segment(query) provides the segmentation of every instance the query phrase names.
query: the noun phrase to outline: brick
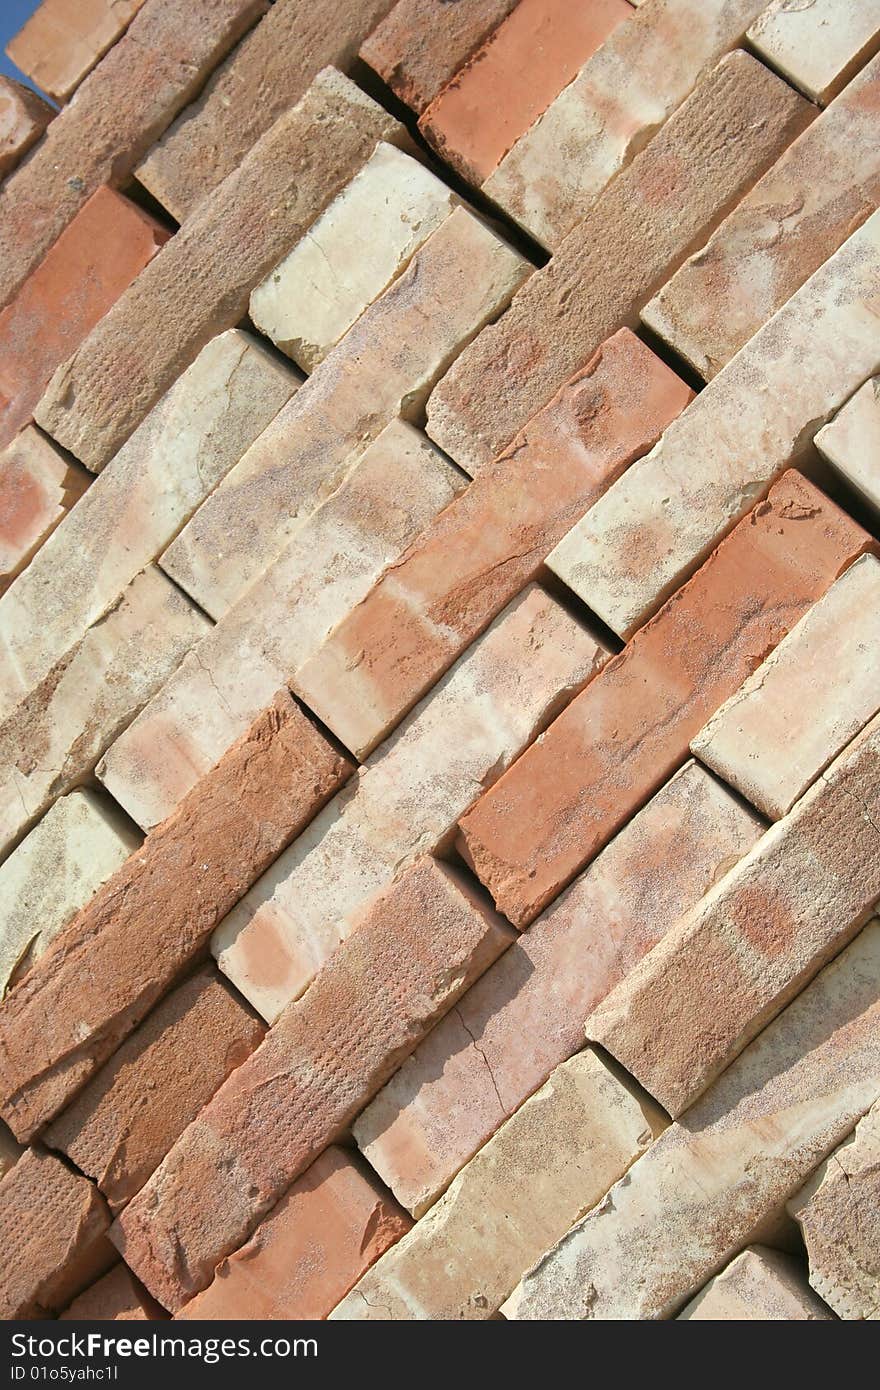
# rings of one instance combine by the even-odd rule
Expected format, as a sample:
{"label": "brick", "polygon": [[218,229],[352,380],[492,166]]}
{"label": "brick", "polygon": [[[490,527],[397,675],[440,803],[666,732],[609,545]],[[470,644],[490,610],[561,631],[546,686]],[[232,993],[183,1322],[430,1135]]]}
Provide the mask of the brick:
{"label": "brick", "polygon": [[[800,475],[791,471],[778,483],[764,502],[743,520],[684,588],[648,623],[493,788],[489,789],[461,821],[462,847],[501,909],[518,926],[526,925],[578,872],[655,789],[686,759],[689,744],[712,713],[729,698],[850,562],[872,547],[871,538]],[[551,557],[550,564],[565,576],[569,570]]]}
{"label": "brick", "polygon": [[633,15],[629,0],[599,0],[587,6],[572,6],[565,0],[521,0],[429,105],[418,124],[423,134],[453,168],[476,185],[483,184],[502,158],[566,86],[576,77],[580,68],[622,22]]}
{"label": "brick", "polygon": [[415,252],[460,200],[431,172],[408,154],[381,142],[367,163],[320,216],[307,235],[251,295],[250,316],[255,325],[307,372],[312,372],[350,327],[407,265]]}
{"label": "brick", "polygon": [[880,50],[880,3],[876,0],[811,0],[808,5],[792,4],[790,0],[774,0],[749,29],[748,38],[761,57],[802,90],[807,96],[823,105],[840,92],[865,62]]}
{"label": "brick", "polygon": [[778,1208],[874,1102],[880,1090],[880,1001],[878,995],[880,924],[872,924],[761,1034],[681,1122],[668,1129],[592,1212],[532,1269],[502,1309],[507,1318],[638,1319],[670,1317],[751,1238],[755,1225]]}
{"label": "brick", "polygon": [[758,1032],[861,927],[880,896],[880,719],[875,718],[804,796],[702,902],[686,914],[587,1020],[588,1037],[603,1043],[674,1116],[685,1110]]}
{"label": "brick", "polygon": [[0,868],[0,992],[5,993],[11,984],[44,953],[48,945],[133,851],[139,847],[141,838],[112,803],[84,788],[59,799]]}
{"label": "brick", "polygon": [[354,1135],[365,1156],[406,1208],[421,1217],[475,1153],[560,1064],[583,1048],[583,1021],[592,1008],[657,941],[682,912],[692,905],[759,838],[762,823],[697,764],[690,762],[636,815],[570,890],[514,944],[431,1033],[355,1122]]}
{"label": "brick", "polygon": [[815,435],[815,443],[821,452],[868,503],[880,511],[880,375],[865,383],[842,408],[832,421]]}
{"label": "brick", "polygon": [[[339,489],[312,514],[274,562],[181,663],[180,667],[108,751],[96,774],[139,825],[148,828],[163,820],[245,729],[248,724],[361,597],[434,513],[451,501],[464,480],[414,427],[395,420],[364,453]],[[170,573],[185,589],[189,587],[188,575],[176,566]]]}
{"label": "brick", "polygon": [[6,446],[31,417],[53,373],[76,349],[168,239],[169,233],[132,202],[104,186],[90,197],[0,315],[0,447]]}
{"label": "brick", "polygon": [[94,471],[98,471],[121,446],[161,396],[215,334],[235,326],[246,313],[251,292],[306,231],[317,216],[371,154],[378,140],[401,138],[402,128],[344,77],[330,69],[321,74],[299,104],[281,116],[240,164],[188,220],[164,251],[139,277],[72,357],[54,375],[36,413],[41,424]]}
{"label": "brick", "polygon": [[872,305],[880,291],[880,213],[874,213],[774,316],[706,388],[648,456],[631,467],[591,508],[566,545],[565,579],[618,635],[629,636],[685,579],[736,521],[758,502],[778,473],[808,454],[813,434],[865,379],[880,368],[880,348]]}
{"label": "brick", "polygon": [[347,789],[253,889],[217,931],[211,945],[220,967],[269,1021],[291,1000],[300,994],[350,929],[350,914],[417,855],[446,849],[458,818],[487,784],[491,784],[608,656],[605,647],[538,587],[533,587],[505,611],[365,767]]}
{"label": "brick", "polygon": [[592,1050],[587,1050],[555,1069],[545,1086],[519,1109],[469,1162],[437,1204],[360,1281],[330,1317],[345,1320],[484,1320],[494,1314],[527,1268],[585,1212],[597,1202],[666,1125],[665,1116],[647,1099],[641,1102]]}
{"label": "brick", "polygon": [[350,769],[285,694],[279,696],[213,770],[197,784],[172,817],[157,828],[53,944],[38,965],[0,1007],[0,1108],[17,1134],[30,1134],[53,1118],[87,1082],[200,952],[214,926],[343,781]]}
{"label": "brick", "polygon": [[60,102],[66,101],[103,56],[123,34],[146,0],[42,0],[6,48],[7,55],[36,85]]}
{"label": "brick", "polygon": [[181,1320],[324,1320],[364,1271],[406,1232],[412,1223],[388,1196],[369,1170],[357,1164],[345,1150],[334,1146],[325,1150],[293,1185],[245,1245],[222,1261],[210,1286],[184,1306],[177,1316]]}
{"label": "brick", "polygon": [[70,1157],[77,1169],[95,1181],[111,1208],[115,1213],[141,1189],[183,1131],[234,1069],[242,1064],[260,1043],[266,1030],[218,976],[213,965],[206,965],[171,992],[129,1037],[67,1109],[45,1130],[44,1143]]}
{"label": "brick", "polygon": [[876,1319],[880,1313],[880,1243],[878,1239],[878,1198],[880,1194],[880,1109],[876,1103],[856,1127],[853,1134],[836,1149],[802,1189],[788,1202],[788,1209],[799,1224],[807,1250],[810,1283],[839,1317],[847,1320]]}
{"label": "brick", "polygon": [[690,745],[693,752],[772,820],[783,816],[880,708],[880,560],[868,554],[857,561],[824,595],[736,693],[712,717]]}
{"label": "brick", "polygon": [[625,325],[635,328],[641,308],[711,232],[804,126],[808,105],[746,53],[738,52],[720,62],[634,161],[622,171],[557,248],[549,264],[533,276],[498,323],[481,334],[474,345],[460,357],[432,395],[428,405],[428,433],[469,472],[498,454],[610,334]]}
{"label": "brick", "polygon": [[95,1321],[128,1321],[167,1320],[167,1315],[132,1275],[124,1264],[118,1263],[105,1275],[76,1298],[73,1302],[60,1316],[60,1320]]}
{"label": "brick", "polygon": [[[44,542],[88,486],[89,476],[74,463],[70,462],[35,428],[27,426],[0,453],[0,596],[28,564]],[[0,680],[8,674],[4,667]]]}
{"label": "brick", "polygon": [[364,906],[348,938],[320,972],[305,996],[284,1011],[253,1056],[231,1076],[170,1152],[149,1183],[121,1214],[113,1236],[128,1263],[166,1307],[175,1311],[210,1282],[220,1259],[239,1247],[287,1188],[342,1131],[428,1030],[509,943],[513,934],[446,866],[422,859]]}
{"label": "brick", "polygon": [[365,40],[360,49],[360,58],[376,71],[399,98],[420,114],[464,65],[494,29],[515,7],[517,0],[457,0],[453,6],[446,0],[398,0],[390,12]]}
{"label": "brick", "polygon": [[692,396],[687,387],[627,330],[621,330],[574,376],[497,461],[481,469],[464,494],[434,520],[296,675],[295,688],[338,737],[361,758],[373,749],[527,582],[536,577],[550,550],[602,491],[637,457],[651,447]]}
{"label": "brick", "polygon": [[[213,340],[151,412],[80,501],[0,604],[0,712],[7,712],[14,701],[30,691],[83,632],[109,610],[141,569],[159,555],[204,499],[241,456],[295,390],[298,379],[248,335],[235,330]],[[51,448],[32,430],[47,452]]]}
{"label": "brick", "polygon": [[17,1142],[8,1127],[0,1120],[0,1180],[13,1167],[23,1152],[22,1148]]}
{"label": "brick", "polygon": [[647,0],[635,15],[617,29],[530,130],[518,142],[486,183],[485,192],[536,238],[554,251],[568,232],[580,221],[589,205],[649,142],[720,58],[740,43],[750,22],[764,8],[765,0]]}
{"label": "brick", "polygon": [[43,134],[55,112],[39,95],[23,85],[5,76],[0,76],[0,180],[12,171]]}
{"label": "brick", "polygon": [[7,303],[85,203],[102,184],[124,185],[144,153],[262,10],[264,0],[147,0],[131,27],[82,84],[76,100],[54,118],[41,144],[0,189],[0,305]]}
{"label": "brick", "polygon": [[706,379],[711,379],[880,204],[880,158],[876,138],[877,111],[880,107],[880,62],[879,58],[789,147],[694,256],[689,259],[641,312],[642,320],[670,344]]}
{"label": "brick", "polygon": [[799,1262],[790,1256],[756,1244],[746,1249],[706,1285],[699,1295],[678,1314],[679,1320],[831,1320],[832,1316],[825,1305],[811,1293]]}
{"label": "brick", "polygon": [[112,610],[93,625],[54,665],[46,677],[10,711],[0,726],[0,855],[6,854],[57,798],[88,778],[105,750],[174,671],[183,657],[208,628],[207,620],[152,566],[138,575]]}
{"label": "brick", "polygon": [[136,171],[138,178],[180,222],[188,219],[195,209],[242,161],[271,125],[303,97],[316,75],[328,65],[348,70],[364,37],[388,9],[392,0],[347,0],[343,7],[331,0],[277,0],[262,21],[222,65],[196,100],[184,111]]}
{"label": "brick", "polygon": [[219,487],[165,555],[176,565],[183,551],[191,575],[198,577],[198,587],[188,587],[193,597],[216,619],[269,566],[303,521],[342,482],[356,459],[394,417],[421,418],[424,401],[436,380],[485,323],[502,311],[529,271],[529,265],[470,212],[457,208],[415,255],[407,269],[361,317]]}
{"label": "brick", "polygon": [[0,1231],[4,1252],[4,1265],[0,1280],[0,1315],[4,1320],[45,1318],[64,1307],[76,1293],[91,1282],[113,1262],[114,1251],[106,1235],[111,1220],[102,1197],[87,1179],[70,1171],[60,1160],[39,1150],[29,1149],[0,1182]]}

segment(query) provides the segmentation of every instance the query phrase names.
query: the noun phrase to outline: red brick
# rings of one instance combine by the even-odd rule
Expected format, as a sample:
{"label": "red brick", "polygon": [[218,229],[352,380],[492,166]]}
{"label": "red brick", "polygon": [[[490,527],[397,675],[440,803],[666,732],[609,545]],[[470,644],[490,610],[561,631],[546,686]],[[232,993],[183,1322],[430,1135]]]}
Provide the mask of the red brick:
{"label": "red brick", "polygon": [[690,580],[574,700],[537,743],[522,756],[460,822],[464,849],[501,909],[517,925],[524,926],[564,887],[647,797],[686,758],[689,743],[709,717],[740,685],[850,562],[873,545],[871,537],[793,470],[776,483],[766,500],[745,517]]}
{"label": "red brick", "polygon": [[479,472],[464,494],[440,513],[296,675],[295,686],[312,709],[359,758],[370,752],[429,689],[512,598],[537,575],[550,550],[594,501],[634,459],[649,449],[692,396],[687,387],[626,329],[611,338],[530,424],[503,456]]}
{"label": "red brick", "polygon": [[58,937],[36,966],[0,1005],[0,1109],[16,1135],[31,1135],[68,1103],[174,982],[189,961],[202,952],[214,927],[350,774],[351,767],[310,724],[285,692],[256,720],[249,731],[198,784]]}
{"label": "red brick", "polygon": [[0,76],[0,180],[12,171],[28,151],[40,138],[55,112],[37,93],[5,76]]}
{"label": "red brick", "polygon": [[419,861],[359,912],[354,927],[302,998],[282,1013],[252,1057],[230,1077],[115,1224],[114,1238],[128,1263],[163,1305],[175,1311],[210,1283],[219,1260],[240,1246],[288,1187],[345,1128],[418,1043],[428,1029],[509,943],[513,933],[447,869],[430,859]]}
{"label": "red brick", "polygon": [[42,0],[22,28],[9,43],[6,50],[12,60],[38,87],[61,102],[65,101],[104,54],[122,34],[145,0]]}
{"label": "red brick", "polygon": [[167,1320],[168,1316],[139,1283],[124,1264],[120,1262],[104,1276],[78,1296],[70,1306],[60,1315],[60,1320],[96,1321],[127,1320]]}
{"label": "red brick", "polygon": [[69,461],[35,428],[28,426],[0,453],[0,595],[25,566],[85,490],[90,480],[84,470]]}
{"label": "red brick", "polygon": [[392,1245],[413,1225],[409,1218],[386,1193],[373,1173],[335,1145],[325,1151],[290,1189],[245,1245],[222,1261],[210,1286],[187,1304],[177,1316],[181,1319],[256,1320],[324,1319],[364,1273]]}
{"label": "red brick", "polygon": [[126,198],[104,186],[87,202],[0,315],[0,448],[4,447],[30,418],[54,370],[72,354],[169,237],[170,233]]}

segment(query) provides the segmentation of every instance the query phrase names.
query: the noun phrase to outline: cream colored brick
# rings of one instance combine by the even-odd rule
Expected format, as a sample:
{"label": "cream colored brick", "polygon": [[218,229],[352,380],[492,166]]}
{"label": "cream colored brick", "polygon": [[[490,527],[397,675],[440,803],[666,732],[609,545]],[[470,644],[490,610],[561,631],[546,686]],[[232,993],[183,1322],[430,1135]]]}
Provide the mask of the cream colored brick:
{"label": "cream colored brick", "polygon": [[880,0],[791,0],[774,0],[748,31],[748,38],[758,53],[813,100],[825,104],[840,91],[858,70],[880,47]]}
{"label": "cream colored brick", "polygon": [[831,422],[816,434],[815,442],[818,448],[867,502],[880,512],[880,375],[865,383],[843,407]]}

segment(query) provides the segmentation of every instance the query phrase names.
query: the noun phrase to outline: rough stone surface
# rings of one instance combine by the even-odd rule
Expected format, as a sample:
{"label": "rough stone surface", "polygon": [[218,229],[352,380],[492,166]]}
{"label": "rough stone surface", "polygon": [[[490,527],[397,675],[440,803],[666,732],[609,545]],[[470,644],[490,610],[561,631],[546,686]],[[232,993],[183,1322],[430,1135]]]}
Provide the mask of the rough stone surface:
{"label": "rough stone surface", "polygon": [[606,1192],[665,1127],[665,1116],[646,1098],[641,1102],[589,1049],[555,1069],[547,1083],[511,1117],[465,1167],[431,1211],[365,1275],[331,1316],[346,1320],[473,1320],[491,1317],[527,1268]]}
{"label": "rough stone surface", "polygon": [[846,404],[831,422],[816,434],[815,443],[822,453],[867,502],[880,512],[880,375],[863,385]]}
{"label": "rough stone surface", "polygon": [[4,994],[12,982],[44,953],[51,941],[140,844],[141,838],[112,803],[88,790],[77,790],[58,800],[0,868],[0,994]]}
{"label": "rough stone surface", "polygon": [[880,212],[874,213],[749,342],[667,431],[657,447],[614,484],[587,514],[566,545],[565,579],[615,631],[628,636],[680,585],[730,527],[758,501],[778,473],[806,453],[816,431],[863,381],[880,369],[880,336],[877,332],[877,305],[880,292]]}
{"label": "rough stone surface", "polygon": [[300,103],[277,120],[240,164],[187,221],[162,253],[138,278],[69,360],[55,372],[36,414],[48,432],[96,472],[113,456],[157,401],[214,335],[237,324],[246,312],[251,292],[294,245],[382,139],[402,138],[402,127],[345,78],[331,69],[321,73]]}
{"label": "rough stone surface", "polygon": [[111,1217],[97,1189],[87,1179],[70,1171],[57,1157],[30,1148],[0,1182],[0,1235],[5,1256],[0,1276],[0,1319],[40,1319],[58,1311],[114,1261],[114,1251],[106,1236]]}
{"label": "rough stone surface", "polygon": [[762,1246],[752,1246],[743,1251],[718,1275],[713,1278],[695,1299],[678,1314],[679,1320],[830,1320],[832,1316],[827,1307],[810,1292],[801,1264],[790,1256]]}
{"label": "rough stone surface", "polygon": [[[180,667],[115,743],[97,769],[98,776],[139,825],[148,828],[162,820],[246,728],[272,695],[314,651],[428,520],[450,502],[465,481],[413,426],[394,420],[362,456],[339,489],[311,515],[275,561],[181,663]],[[189,574],[180,566],[169,566],[173,579],[189,589]]]}
{"label": "rough stone surface", "polygon": [[880,1210],[880,1108],[876,1103],[848,1138],[824,1163],[803,1189],[788,1202],[788,1209],[799,1224],[807,1248],[810,1284],[841,1319],[877,1319],[880,1314],[880,1241],[878,1237],[878,1214]]}
{"label": "rough stone surface", "polygon": [[369,1169],[356,1163],[346,1151],[333,1145],[320,1155],[264,1220],[246,1244],[222,1261],[210,1286],[184,1306],[177,1316],[182,1320],[314,1320],[326,1318],[360,1275],[410,1228],[411,1221],[386,1194]]}
{"label": "rough stone surface", "polygon": [[273,123],[302,98],[315,76],[327,65],[348,69],[361,41],[390,6],[391,0],[320,0],[276,0],[266,16],[214,75],[204,90],[182,114],[137,169],[137,177],[179,221],[185,221],[202,201],[236,168]]}
{"label": "rough stone surface", "polygon": [[691,743],[692,752],[773,820],[784,814],[880,708],[880,560],[868,554],[857,561],[807,613],[767,659],[711,719]]}
{"label": "rough stone surface", "polygon": [[122,34],[146,0],[43,0],[7,46],[6,52],[15,64],[40,88],[58,101],[64,102]]}
{"label": "rough stone surface", "polygon": [[44,1143],[68,1156],[78,1169],[97,1183],[112,1211],[118,1211],[144,1184],[183,1131],[229,1075],[260,1044],[266,1030],[209,965],[205,965],[163,999],[66,1110],[45,1130]]}
{"label": "rough stone surface", "polygon": [[407,153],[381,142],[370,159],[317,220],[308,234],[250,296],[250,316],[255,325],[307,372],[313,371],[357,319],[407,265],[415,252],[459,201],[435,175]]}
{"label": "rough stone surface", "polygon": [[796,805],[699,904],[685,915],[587,1020],[588,1037],[603,1043],[674,1116],[686,1109],[745,1046],[861,926],[880,897],[880,719],[874,719]]}
{"label": "rough stone surface", "polygon": [[216,618],[267,568],[317,505],[338,488],[357,458],[394,417],[420,417],[426,396],[443,372],[483,326],[503,310],[532,268],[487,226],[463,208],[456,209],[418,251],[404,272],[363,315],[232,471],[170,549],[166,558],[177,564],[182,552],[196,587],[188,583],[189,593]]}
{"label": "rough stone surface", "polygon": [[84,204],[102,184],[123,185],[146,150],[202,84],[206,76],[265,7],[264,0],[147,0],[131,27],[83,83],[75,100],[52,121],[43,142],[0,188],[0,305],[7,303]]}
{"label": "rough stone surface", "polygon": [[574,376],[497,461],[481,469],[464,494],[430,524],[296,675],[295,687],[307,703],[352,751],[362,758],[380,742],[518,591],[537,575],[551,548],[602,491],[637,457],[649,449],[692,396],[688,388],[627,330],[621,330]]}
{"label": "rough stone surface", "polygon": [[432,1032],[356,1121],[353,1134],[366,1156],[405,1207],[419,1217],[461,1168],[527,1097],[546,1081],[555,1067],[583,1047],[583,1020],[593,1007],[657,941],[682,912],[695,903],[759,837],[763,824],[699,766],[691,762],[647,804],[562,898],[515,943]]}
{"label": "rough stone surface", "polygon": [[690,581],[599,675],[461,821],[464,851],[503,912],[517,925],[525,925],[558,893],[637,808],[686,758],[689,744],[712,713],[730,697],[851,561],[873,546],[869,536],[800,475],[791,471],[731,534]]}
{"label": "rough stone surface", "polygon": [[880,1089],[880,924],[872,924],[761,1034],[682,1121],[667,1130],[598,1206],[531,1270],[502,1309],[508,1319],[645,1319],[671,1317],[750,1239],[755,1226],[788,1198],[876,1100]]}
{"label": "rough stone surface", "polygon": [[610,334],[624,325],[635,327],[640,310],[689,254],[693,253],[803,127],[810,111],[806,103],[748,54],[738,52],[721,61],[642,152],[615,180],[559,245],[547,267],[535,273],[499,322],[485,331],[451,368],[428,402],[428,433],[468,471],[498,454]]}
{"label": "rough stone surface", "polygon": [[877,116],[880,109],[880,58],[876,59],[787,150],[726,219],[700,251],[690,258],[642,311],[642,320],[675,348],[706,379],[713,377],[880,204],[880,152],[877,139]]}
{"label": "rough stone surface", "polygon": [[[26,426],[15,439],[0,452],[0,596],[28,564],[47,538],[81,496],[89,483],[88,475],[74,463],[70,462],[33,426]],[[4,665],[0,679],[6,678],[7,669]]]}
{"label": "rough stone surface", "polygon": [[625,25],[620,26],[532,128],[521,138],[485,185],[485,192],[545,245],[554,249],[583,216],[592,201],[650,140],[716,62],[739,43],[750,22],[764,8],[765,0],[647,0]]}
{"label": "rough stone surface", "polygon": [[880,3],[876,0],[811,0],[806,4],[783,0],[773,1],[749,29],[748,39],[762,57],[815,101],[824,104],[837,94],[866,61],[880,49]]}
{"label": "rough stone surface", "polygon": [[242,1243],[287,1188],[342,1131],[429,1029],[510,942],[514,934],[447,868],[429,859],[417,862],[362,908],[344,945],[328,961],[302,1000],[287,1007],[252,1057],[231,1076],[180,1139],[150,1181],[119,1218],[113,1235],[125,1259],[163,1304],[175,1311],[210,1282],[219,1261]]}
{"label": "rough stone surface", "polygon": [[5,76],[0,76],[0,180],[12,171],[27,152],[41,137],[55,112],[39,95],[23,85]]}
{"label": "rough stone surface", "polygon": [[0,314],[0,449],[29,421],[55,369],[72,354],[169,238],[167,230],[127,199],[107,187],[101,187],[80,210]]}
{"label": "rough stone surface", "polygon": [[0,1086],[3,1112],[15,1132],[31,1134],[58,1113],[129,1034],[203,947],[214,926],[346,778],[351,768],[306,719],[286,693],[279,696],[243,737],[127,862],[52,945],[38,965],[0,1006]]}
{"label": "rough stone surface", "polygon": [[458,818],[486,785],[491,784],[607,658],[606,648],[538,587],[532,587],[503,613],[383,747],[378,750],[343,795],[336,799],[252,890],[219,929],[211,944],[221,968],[267,1019],[271,1020],[290,999],[298,997],[350,928],[349,915],[415,857],[446,848]]}
{"label": "rough stone surface", "polygon": [[93,1321],[132,1321],[167,1320],[168,1316],[138,1282],[124,1264],[120,1262],[99,1280],[83,1292],[60,1316],[60,1320]]}

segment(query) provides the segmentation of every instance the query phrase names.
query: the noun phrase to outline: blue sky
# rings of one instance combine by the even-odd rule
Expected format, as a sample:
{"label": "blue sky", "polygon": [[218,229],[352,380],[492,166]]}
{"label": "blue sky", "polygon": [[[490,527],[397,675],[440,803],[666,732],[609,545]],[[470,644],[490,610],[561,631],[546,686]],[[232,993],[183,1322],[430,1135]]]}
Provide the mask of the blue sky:
{"label": "blue sky", "polygon": [[22,26],[31,13],[37,8],[38,0],[0,0],[0,73],[27,81],[19,71],[9,60],[3,50],[10,39]]}

